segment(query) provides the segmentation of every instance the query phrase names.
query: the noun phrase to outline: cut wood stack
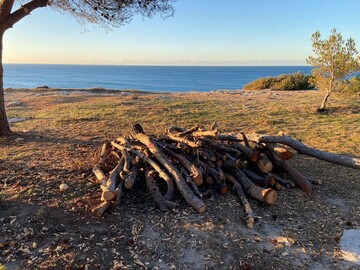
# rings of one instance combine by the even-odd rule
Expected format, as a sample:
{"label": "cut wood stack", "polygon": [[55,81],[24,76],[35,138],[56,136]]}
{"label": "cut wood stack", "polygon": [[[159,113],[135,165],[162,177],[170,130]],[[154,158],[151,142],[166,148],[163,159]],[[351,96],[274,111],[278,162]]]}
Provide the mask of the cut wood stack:
{"label": "cut wood stack", "polygon": [[207,207],[203,199],[203,193],[210,188],[215,188],[221,194],[226,194],[230,189],[237,197],[246,214],[247,227],[252,228],[254,224],[254,216],[247,197],[250,197],[269,205],[274,204],[277,198],[277,190],[297,186],[306,193],[310,193],[312,189],[312,184],[319,182],[306,177],[285,161],[291,159],[294,153],[305,154],[337,164],[360,169],[360,159],[337,155],[307,147],[302,143],[287,136],[274,136],[255,134],[220,134],[215,124],[208,130],[199,125],[188,129],[173,127],[169,128],[161,135],[156,137],[146,134],[140,124],[135,124],[132,129],[132,134],[126,137],[121,137],[104,144],[101,150],[100,161],[93,168],[93,172],[97,179],[102,191],[101,204],[92,211],[100,216],[115,202],[118,202],[125,190],[141,183],[146,184],[148,191],[157,207],[163,211],[175,208],[174,195],[178,191],[188,204],[201,214]]}

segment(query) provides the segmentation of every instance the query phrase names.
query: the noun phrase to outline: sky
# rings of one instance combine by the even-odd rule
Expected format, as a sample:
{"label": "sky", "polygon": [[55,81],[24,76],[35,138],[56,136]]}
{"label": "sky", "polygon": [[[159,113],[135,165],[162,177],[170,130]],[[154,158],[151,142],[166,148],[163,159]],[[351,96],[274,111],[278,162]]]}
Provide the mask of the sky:
{"label": "sky", "polygon": [[217,66],[272,65],[305,65],[307,56],[312,54],[311,34],[319,30],[324,38],[330,34],[331,29],[335,28],[346,38],[353,37],[360,52],[360,0],[222,0],[178,0],[174,4],[175,11],[174,16],[164,20],[159,16],[145,19],[137,16],[127,25],[108,31],[95,25],[81,25],[71,16],[48,7],[35,10],[5,33],[3,59],[4,63],[80,64],[109,65],[213,65]]}

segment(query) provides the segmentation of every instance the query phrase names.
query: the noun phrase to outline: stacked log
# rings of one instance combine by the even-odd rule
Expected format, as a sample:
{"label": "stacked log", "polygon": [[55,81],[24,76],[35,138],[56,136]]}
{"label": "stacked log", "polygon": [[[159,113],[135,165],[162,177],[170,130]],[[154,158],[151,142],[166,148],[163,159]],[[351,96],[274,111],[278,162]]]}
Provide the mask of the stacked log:
{"label": "stacked log", "polygon": [[277,191],[286,188],[291,188],[295,185],[308,194],[312,192],[312,184],[320,182],[308,178],[287,163],[296,152],[304,154],[345,166],[360,169],[360,160],[355,158],[340,156],[308,147],[298,141],[286,136],[274,136],[255,134],[220,134],[215,124],[208,130],[199,125],[186,129],[175,127],[168,128],[164,133],[157,137],[146,134],[141,125],[135,124],[130,135],[106,143],[102,146],[99,163],[94,165],[93,172],[97,179],[102,191],[101,204],[92,210],[100,217],[113,204],[119,201],[124,192],[137,184],[146,184],[147,189],[155,204],[160,210],[165,211],[175,208],[177,203],[173,201],[175,192],[179,192],[186,202],[190,206],[200,213],[204,212],[207,207],[203,199],[203,192],[210,188],[214,188],[221,194],[225,194],[231,191],[238,197],[240,204],[246,214],[245,218],[247,227],[252,228],[254,224],[254,216],[247,196],[269,205],[274,204],[277,198]]}

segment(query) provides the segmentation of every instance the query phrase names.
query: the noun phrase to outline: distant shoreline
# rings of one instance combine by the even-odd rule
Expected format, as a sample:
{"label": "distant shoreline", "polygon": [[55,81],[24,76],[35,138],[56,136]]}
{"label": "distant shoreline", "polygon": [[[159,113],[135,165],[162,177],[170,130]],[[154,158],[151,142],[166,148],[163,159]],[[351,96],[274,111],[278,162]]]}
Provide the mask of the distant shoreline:
{"label": "distant shoreline", "polygon": [[271,67],[312,67],[309,65],[305,65],[307,64],[301,65],[167,65],[162,65],[146,64],[142,65],[138,64],[73,64],[63,63],[65,64],[59,63],[5,63],[2,65],[25,65],[54,66],[97,66],[101,67],[102,66],[106,67],[110,66],[119,67],[215,67],[213,68],[220,67]]}
{"label": "distant shoreline", "polygon": [[298,92],[302,92],[317,91],[316,89],[300,90],[286,90],[268,89],[252,90],[236,89],[238,90],[220,89],[206,92],[200,91],[183,92],[165,91],[161,91],[156,92],[150,91],[144,91],[132,89],[108,89],[99,87],[97,88],[62,88],[40,87],[34,88],[5,88],[5,92],[30,92],[35,93],[54,92],[52,93],[59,92],[73,94],[79,93],[80,94],[86,93],[93,94],[115,94],[120,95],[125,93],[130,94],[158,94],[162,95],[177,94],[182,94],[182,95],[198,93],[199,94],[225,94],[248,93],[254,93],[275,92],[279,93],[283,92],[285,93]]}

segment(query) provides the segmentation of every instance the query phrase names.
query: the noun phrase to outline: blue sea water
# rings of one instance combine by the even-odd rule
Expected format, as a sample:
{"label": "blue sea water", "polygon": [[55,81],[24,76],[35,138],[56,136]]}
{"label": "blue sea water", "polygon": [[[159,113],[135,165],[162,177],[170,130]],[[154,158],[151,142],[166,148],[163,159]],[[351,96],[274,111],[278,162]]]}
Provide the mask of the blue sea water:
{"label": "blue sea water", "polygon": [[4,88],[32,88],[45,85],[54,88],[93,88],[98,87],[119,90],[128,89],[141,90],[155,92],[184,92],[195,91],[204,92],[222,89],[231,90],[241,89],[243,85],[260,77],[275,76],[298,72],[308,75],[311,71],[311,66],[224,66],[220,67],[206,66],[121,66],[77,65],[11,64],[4,64]]}

